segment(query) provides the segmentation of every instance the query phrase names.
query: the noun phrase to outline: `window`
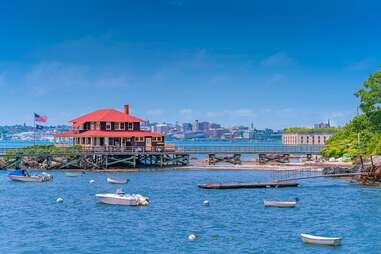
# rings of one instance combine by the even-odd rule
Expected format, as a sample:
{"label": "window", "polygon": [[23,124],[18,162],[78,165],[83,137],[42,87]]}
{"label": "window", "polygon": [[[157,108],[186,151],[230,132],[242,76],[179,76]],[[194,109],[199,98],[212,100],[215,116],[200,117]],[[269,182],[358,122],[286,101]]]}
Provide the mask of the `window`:
{"label": "window", "polygon": [[106,125],[106,130],[111,130],[111,123],[107,122]]}
{"label": "window", "polygon": [[120,123],[120,128],[121,130],[125,130],[125,124],[124,123]]}
{"label": "window", "polygon": [[128,123],[128,130],[133,130],[133,123]]}

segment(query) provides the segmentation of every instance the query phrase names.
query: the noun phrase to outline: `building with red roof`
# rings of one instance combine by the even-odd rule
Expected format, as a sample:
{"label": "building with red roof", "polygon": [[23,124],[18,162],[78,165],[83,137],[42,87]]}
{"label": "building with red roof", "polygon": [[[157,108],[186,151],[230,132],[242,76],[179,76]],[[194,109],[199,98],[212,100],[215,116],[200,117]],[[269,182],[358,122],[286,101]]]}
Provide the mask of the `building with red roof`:
{"label": "building with red roof", "polygon": [[92,112],[77,118],[70,121],[72,124],[72,131],[61,133],[55,135],[56,139],[68,141],[73,144],[76,144],[88,147],[112,147],[121,148],[138,147],[148,151],[153,148],[164,147],[164,136],[158,133],[153,132],[143,131],[140,128],[140,124],[143,120],[129,114],[129,105],[124,105],[124,113],[114,109],[103,109]]}

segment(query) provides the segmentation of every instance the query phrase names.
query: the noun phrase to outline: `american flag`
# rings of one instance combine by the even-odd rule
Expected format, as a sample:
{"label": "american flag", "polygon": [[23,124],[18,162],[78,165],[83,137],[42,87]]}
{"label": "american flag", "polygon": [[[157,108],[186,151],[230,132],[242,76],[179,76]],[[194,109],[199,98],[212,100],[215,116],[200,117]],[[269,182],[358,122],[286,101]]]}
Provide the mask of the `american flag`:
{"label": "american flag", "polygon": [[37,122],[47,122],[47,118],[48,119],[46,115],[41,115],[34,113],[34,120]]}

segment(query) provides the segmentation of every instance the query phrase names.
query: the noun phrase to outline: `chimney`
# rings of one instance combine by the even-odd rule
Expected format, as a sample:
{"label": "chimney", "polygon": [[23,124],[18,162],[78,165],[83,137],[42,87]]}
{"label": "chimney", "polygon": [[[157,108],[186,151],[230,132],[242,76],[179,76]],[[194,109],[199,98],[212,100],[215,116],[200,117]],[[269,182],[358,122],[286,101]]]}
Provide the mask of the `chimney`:
{"label": "chimney", "polygon": [[129,105],[127,104],[125,105],[124,106],[124,113],[128,115],[129,115]]}

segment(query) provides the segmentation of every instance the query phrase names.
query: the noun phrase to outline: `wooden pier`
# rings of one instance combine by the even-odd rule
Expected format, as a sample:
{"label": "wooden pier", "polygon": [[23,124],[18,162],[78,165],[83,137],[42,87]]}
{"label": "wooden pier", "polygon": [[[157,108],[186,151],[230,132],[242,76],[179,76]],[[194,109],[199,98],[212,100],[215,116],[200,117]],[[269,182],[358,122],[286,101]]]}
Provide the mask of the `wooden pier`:
{"label": "wooden pier", "polygon": [[297,187],[299,183],[293,182],[239,182],[235,183],[210,183],[197,185],[200,187],[198,188],[209,189],[228,189],[249,188],[271,188],[292,187]]}
{"label": "wooden pier", "polygon": [[18,154],[12,155],[0,154],[0,168],[4,169],[25,168],[48,169],[75,169],[94,170],[114,168],[128,168],[151,167],[184,166],[189,165],[189,154],[180,152],[140,152],[108,152],[80,151],[76,153],[42,154]]}
{"label": "wooden pier", "polygon": [[300,155],[306,155],[306,158],[319,154],[321,146],[284,146],[280,145],[278,146],[176,146],[172,146],[173,149],[167,149],[164,147],[151,147],[148,149],[145,147],[116,147],[112,146],[102,147],[83,147],[79,150],[75,151],[68,149],[56,154],[49,153],[27,154],[19,152],[17,148],[4,148],[0,149],[0,168],[8,169],[17,168],[63,169],[93,169],[124,168],[153,167],[180,166],[189,165],[190,155],[208,155],[210,165],[214,165],[218,163],[229,163],[234,165],[241,164],[241,159],[242,155],[259,155],[259,163],[265,163],[274,161],[278,163],[286,162],[291,158],[293,154]]}

